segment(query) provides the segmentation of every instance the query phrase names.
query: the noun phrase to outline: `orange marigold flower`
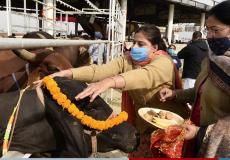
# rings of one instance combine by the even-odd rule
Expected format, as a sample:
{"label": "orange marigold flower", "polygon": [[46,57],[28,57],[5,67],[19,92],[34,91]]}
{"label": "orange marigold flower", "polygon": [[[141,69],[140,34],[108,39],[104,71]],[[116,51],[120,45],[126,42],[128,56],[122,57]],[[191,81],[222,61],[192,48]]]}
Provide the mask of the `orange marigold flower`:
{"label": "orange marigold flower", "polygon": [[67,99],[67,96],[62,93],[61,92],[59,99],[59,100],[64,101],[68,100]]}
{"label": "orange marigold flower", "polygon": [[86,125],[87,123],[87,116],[83,116],[81,119],[81,123]]}
{"label": "orange marigold flower", "polygon": [[117,125],[127,120],[128,116],[129,115],[125,112],[121,112],[118,116],[111,119],[105,120],[107,121],[96,120],[91,117],[87,115],[84,115],[84,112],[80,111],[67,97],[66,95],[62,93],[60,88],[59,88],[57,84],[51,77],[47,76],[48,77],[43,78],[43,81],[52,96],[54,100],[56,100],[58,104],[64,108],[66,108],[69,113],[73,116],[80,120],[82,124],[86,125],[92,128],[99,130],[105,130],[111,128],[115,125]]}
{"label": "orange marigold flower", "polygon": [[128,118],[128,114],[125,112],[123,110],[120,114],[123,118],[123,119],[125,122]]}
{"label": "orange marigold flower", "polygon": [[112,120],[111,119],[107,119],[109,120],[106,120],[106,124],[109,126],[113,125],[112,124]]}
{"label": "orange marigold flower", "polygon": [[52,86],[57,87],[58,86],[56,82],[53,80],[51,81],[49,81],[49,85]]}
{"label": "orange marigold flower", "polygon": [[91,124],[91,120],[93,120],[89,118],[92,118],[87,115],[85,115],[84,118],[84,124],[87,124],[85,125],[90,126]]}
{"label": "orange marigold flower", "polygon": [[115,124],[116,125],[120,124],[122,121],[118,119],[116,119]]}
{"label": "orange marigold flower", "polygon": [[59,95],[59,96],[57,100],[58,104],[63,105],[64,104],[66,100],[64,96],[63,95]]}
{"label": "orange marigold flower", "polygon": [[99,123],[96,121],[95,125],[93,127],[96,129],[100,128],[99,127]]}
{"label": "orange marigold flower", "polygon": [[58,105],[62,106],[62,101],[58,100],[57,101]]}
{"label": "orange marigold flower", "polygon": [[104,130],[106,127],[104,126],[106,126],[104,121],[102,121],[98,124],[100,124],[100,130]]}
{"label": "orange marigold flower", "polygon": [[74,112],[75,108],[75,106],[74,108],[71,104],[68,108],[68,112],[72,114]]}
{"label": "orange marigold flower", "polygon": [[58,93],[54,94],[52,96],[54,100],[57,100],[58,99],[60,94]]}
{"label": "orange marigold flower", "polygon": [[[77,116],[79,113],[80,112],[78,108],[74,105],[75,109],[73,113],[71,114],[75,117],[77,117]],[[70,107],[72,105],[71,103]]]}
{"label": "orange marigold flower", "polygon": [[55,94],[60,93],[60,88],[58,87],[53,87],[51,92],[53,93],[51,94]]}
{"label": "orange marigold flower", "polygon": [[52,86],[47,87],[48,91],[49,90],[52,94],[54,94],[57,88],[58,87]]}
{"label": "orange marigold flower", "polygon": [[78,115],[76,116],[79,120],[80,119],[84,116],[84,114],[81,110]]}
{"label": "orange marigold flower", "polygon": [[[66,101],[62,103],[63,108],[72,108],[70,107],[71,101],[67,99]],[[74,109],[75,111],[75,106]],[[71,111],[71,113],[72,113],[72,112]]]}
{"label": "orange marigold flower", "polygon": [[96,126],[97,124],[97,122],[94,118],[91,122],[91,126]]}
{"label": "orange marigold flower", "polygon": [[52,78],[48,76],[47,76],[43,78],[43,81],[46,85]]}

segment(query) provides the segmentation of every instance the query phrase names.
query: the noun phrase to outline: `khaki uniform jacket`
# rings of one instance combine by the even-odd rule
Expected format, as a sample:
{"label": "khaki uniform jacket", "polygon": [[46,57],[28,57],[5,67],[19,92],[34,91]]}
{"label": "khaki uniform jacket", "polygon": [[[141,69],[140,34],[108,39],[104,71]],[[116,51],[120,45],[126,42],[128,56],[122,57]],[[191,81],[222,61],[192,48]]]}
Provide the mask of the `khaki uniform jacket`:
{"label": "khaki uniform jacket", "polygon": [[[88,82],[96,82],[111,76],[119,75],[123,77],[125,81],[125,86],[122,90],[128,90],[130,95],[134,101],[134,103],[136,114],[138,109],[144,107],[151,107],[165,109],[170,110],[183,115],[185,110],[184,109],[178,109],[181,107],[173,107],[169,102],[165,103],[161,103],[158,99],[156,93],[160,90],[162,86],[166,86],[173,89],[174,79],[175,79],[174,74],[173,62],[169,56],[161,55],[155,55],[155,56],[151,63],[146,65],[142,67],[138,67],[133,65],[129,57],[127,56],[117,58],[107,64],[86,66],[85,67],[77,68],[72,69],[73,75],[73,79]],[[137,127],[140,128],[144,127],[145,129],[148,125],[145,123],[138,116],[136,123]]]}
{"label": "khaki uniform jacket", "polygon": [[200,99],[200,108],[201,106],[200,113],[201,111],[200,118],[200,124],[201,126],[205,126],[214,123],[216,123],[219,119],[230,115],[230,95],[226,92],[217,87],[208,76],[209,64],[209,60],[207,57],[202,63],[202,68],[200,73],[196,81],[195,86],[193,89],[189,89],[185,91],[177,91],[177,101],[182,102],[195,102],[198,91],[198,89],[202,82],[206,79],[202,87],[202,93]]}

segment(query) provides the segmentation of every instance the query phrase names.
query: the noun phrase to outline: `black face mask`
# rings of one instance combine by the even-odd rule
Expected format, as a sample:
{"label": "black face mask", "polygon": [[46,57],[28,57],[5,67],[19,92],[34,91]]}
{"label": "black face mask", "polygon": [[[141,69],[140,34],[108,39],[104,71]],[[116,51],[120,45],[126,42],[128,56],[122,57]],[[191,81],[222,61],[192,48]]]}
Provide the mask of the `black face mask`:
{"label": "black face mask", "polygon": [[224,38],[208,38],[207,40],[210,48],[213,52],[214,54],[218,56],[223,55],[224,55],[224,54],[230,47],[230,42],[228,38],[226,37],[222,37]]}

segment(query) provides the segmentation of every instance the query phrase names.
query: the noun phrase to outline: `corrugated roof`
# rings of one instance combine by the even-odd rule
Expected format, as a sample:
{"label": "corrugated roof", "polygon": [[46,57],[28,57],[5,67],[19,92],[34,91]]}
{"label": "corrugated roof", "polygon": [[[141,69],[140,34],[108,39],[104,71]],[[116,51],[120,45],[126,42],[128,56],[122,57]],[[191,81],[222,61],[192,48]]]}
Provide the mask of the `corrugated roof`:
{"label": "corrugated roof", "polygon": [[194,7],[203,9],[208,10],[213,6],[216,4],[221,2],[222,1],[224,0],[167,0],[170,2],[180,3],[180,4],[188,6],[194,6]]}

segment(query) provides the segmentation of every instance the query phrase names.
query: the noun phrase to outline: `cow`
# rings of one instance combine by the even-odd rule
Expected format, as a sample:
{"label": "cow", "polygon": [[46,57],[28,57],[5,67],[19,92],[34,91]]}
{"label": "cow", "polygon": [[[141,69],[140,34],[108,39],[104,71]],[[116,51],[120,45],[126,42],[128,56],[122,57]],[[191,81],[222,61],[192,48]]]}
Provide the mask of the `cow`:
{"label": "cow", "polygon": [[[32,84],[32,82],[41,78],[53,72],[73,67],[77,67],[89,64],[90,60],[89,54],[87,51],[89,46],[70,46],[68,47],[42,48],[36,49],[32,49],[24,50],[26,49],[0,51],[0,93],[17,90],[26,86]],[[23,38],[27,38],[54,39],[51,35],[45,32],[40,31],[36,32],[30,32],[24,35]]]}
{"label": "cow", "polygon": [[[46,88],[42,87],[41,92],[36,92],[36,90],[29,90],[25,92],[21,100],[20,106],[14,131],[9,150],[22,152],[23,153],[31,153],[35,156],[48,155],[40,153],[48,153],[49,157],[89,157],[94,150],[91,147],[93,143],[89,131],[96,136],[97,142],[97,152],[107,152],[115,149],[119,149],[127,153],[134,151],[137,147],[139,143],[139,133],[132,125],[127,122],[124,122],[107,130],[97,133],[97,131],[81,124],[79,120],[73,117],[64,109],[62,109],[52,97]],[[55,80],[63,93],[81,110],[86,114],[98,120],[106,120],[111,115],[113,111],[108,104],[104,102],[102,98],[98,97],[92,102],[89,102],[89,97],[79,101],[74,100],[75,95],[81,92],[81,91],[88,86],[82,82],[65,78],[56,77]],[[19,95],[18,91],[1,94],[0,97],[0,149],[2,149],[3,138],[9,118],[18,99]]]}

